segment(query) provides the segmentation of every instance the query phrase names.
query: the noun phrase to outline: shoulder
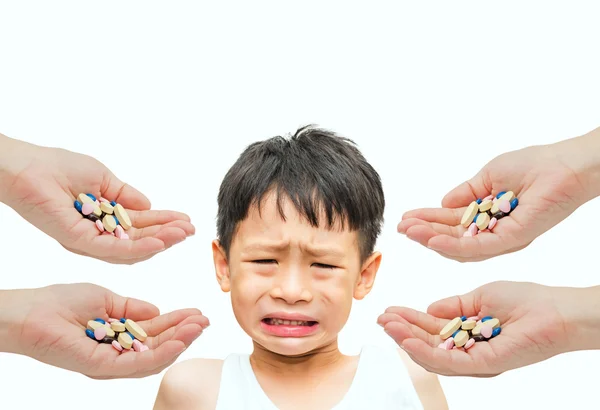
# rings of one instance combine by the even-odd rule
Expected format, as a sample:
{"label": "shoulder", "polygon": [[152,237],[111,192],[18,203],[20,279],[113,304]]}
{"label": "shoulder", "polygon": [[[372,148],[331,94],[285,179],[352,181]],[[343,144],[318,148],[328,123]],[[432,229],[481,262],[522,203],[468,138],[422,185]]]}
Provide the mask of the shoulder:
{"label": "shoulder", "polygon": [[191,359],[176,364],[170,367],[165,374],[161,382],[154,406],[154,410],[162,410],[215,409],[220,383],[223,360],[213,359]]}
{"label": "shoulder", "polygon": [[424,410],[428,410],[432,409],[439,410],[447,410],[448,406],[445,395],[442,388],[437,374],[428,371],[418,364],[402,349],[398,347],[397,351],[405,365],[411,378],[414,387],[423,405]]}

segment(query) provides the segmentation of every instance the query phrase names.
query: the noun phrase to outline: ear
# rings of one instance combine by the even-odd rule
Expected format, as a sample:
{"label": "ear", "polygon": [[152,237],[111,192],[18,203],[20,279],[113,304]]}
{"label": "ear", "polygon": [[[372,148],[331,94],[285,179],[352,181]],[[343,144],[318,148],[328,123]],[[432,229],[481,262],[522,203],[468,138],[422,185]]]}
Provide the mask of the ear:
{"label": "ear", "polygon": [[381,252],[375,252],[369,256],[362,266],[358,281],[354,291],[354,299],[360,300],[364,298],[371,290],[373,286],[377,272],[379,268],[381,262],[382,256]]}
{"label": "ear", "polygon": [[230,272],[225,250],[221,246],[219,240],[214,240],[212,243],[213,258],[215,267],[216,275],[217,280],[223,292],[230,292]]}

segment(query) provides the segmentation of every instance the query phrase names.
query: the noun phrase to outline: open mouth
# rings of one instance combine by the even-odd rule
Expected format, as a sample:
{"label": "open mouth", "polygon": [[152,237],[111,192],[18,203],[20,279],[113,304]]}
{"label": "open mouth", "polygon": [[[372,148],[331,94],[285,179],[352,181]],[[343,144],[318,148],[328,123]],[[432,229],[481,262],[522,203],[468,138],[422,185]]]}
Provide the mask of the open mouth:
{"label": "open mouth", "polygon": [[308,326],[308,327],[316,325],[319,322],[313,321],[308,321],[290,320],[286,320],[275,318],[266,318],[261,321],[267,325],[276,326]]}

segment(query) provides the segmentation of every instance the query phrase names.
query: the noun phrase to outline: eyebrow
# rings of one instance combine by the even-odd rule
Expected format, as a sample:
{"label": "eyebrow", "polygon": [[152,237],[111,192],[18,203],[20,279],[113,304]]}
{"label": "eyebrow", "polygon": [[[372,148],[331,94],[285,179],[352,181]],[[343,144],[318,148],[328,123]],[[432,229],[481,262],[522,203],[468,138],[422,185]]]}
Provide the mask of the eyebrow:
{"label": "eyebrow", "polygon": [[[343,258],[346,254],[343,249],[331,247],[321,247],[303,246],[303,251],[315,257],[332,256]],[[242,249],[243,252],[261,251],[274,252],[281,252],[289,248],[289,243],[253,243],[255,244],[250,244]]]}

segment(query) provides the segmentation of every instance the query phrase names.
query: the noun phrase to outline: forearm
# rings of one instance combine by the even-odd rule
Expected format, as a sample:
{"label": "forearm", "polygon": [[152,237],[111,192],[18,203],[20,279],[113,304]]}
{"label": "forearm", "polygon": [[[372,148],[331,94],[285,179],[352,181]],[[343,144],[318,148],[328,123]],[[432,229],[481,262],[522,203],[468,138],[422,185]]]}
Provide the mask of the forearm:
{"label": "forearm", "polygon": [[568,333],[568,351],[587,350],[595,350],[600,349],[600,286],[585,288],[562,288],[562,295],[559,299],[560,306],[565,322],[565,329]]}
{"label": "forearm", "polygon": [[21,289],[17,290],[0,290],[0,352],[15,353],[21,353],[23,347],[20,346],[23,323],[27,315],[27,301],[31,300],[31,293],[34,291],[30,289]]}
{"label": "forearm", "polygon": [[20,172],[27,167],[35,156],[35,150],[38,146],[19,140],[10,138],[4,135],[0,134],[0,202],[8,204],[10,197],[10,190]]}
{"label": "forearm", "polygon": [[574,171],[582,185],[586,193],[584,200],[586,202],[600,196],[600,128],[598,128],[584,135],[559,142],[551,145],[555,151],[555,155],[566,165]]}

